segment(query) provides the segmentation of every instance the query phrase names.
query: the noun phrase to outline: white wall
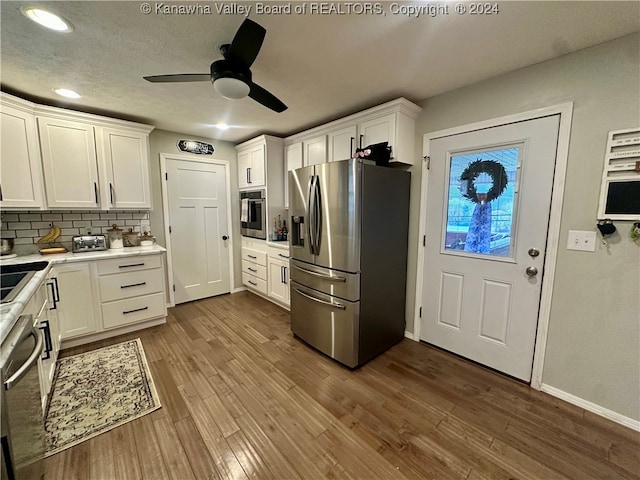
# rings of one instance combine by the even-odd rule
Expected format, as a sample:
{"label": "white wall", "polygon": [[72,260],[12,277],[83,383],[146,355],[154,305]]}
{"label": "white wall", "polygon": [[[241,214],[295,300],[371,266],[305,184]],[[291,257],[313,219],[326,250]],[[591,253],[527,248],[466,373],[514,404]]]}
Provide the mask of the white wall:
{"label": "white wall", "polygon": [[[564,248],[569,230],[595,230],[598,199],[607,135],[610,130],[637,127],[640,123],[640,34],[634,34],[623,38],[487,80],[422,102],[423,109],[416,123],[416,156],[421,155],[423,134],[488,119],[567,102],[574,102],[566,186],[562,212],[560,241],[543,378],[543,383],[632,419],[640,421],[640,245],[629,238],[631,222],[615,222],[619,233],[603,246],[599,241],[595,253],[568,251]],[[419,233],[418,229],[421,165],[413,166],[410,236],[411,240],[409,263],[408,308],[414,312],[415,281]],[[413,322],[408,322],[407,331],[413,331]]]}
{"label": "white wall", "polygon": [[[150,213],[151,230],[160,245],[166,246],[164,231],[164,224],[161,180],[160,169],[160,153],[178,153],[185,154],[177,149],[177,142],[181,139],[187,139],[203,141],[212,144],[214,148],[214,154],[210,156],[201,155],[197,158],[201,160],[211,157],[216,159],[228,161],[230,166],[231,204],[231,216],[232,226],[231,239],[234,252],[240,252],[239,204],[237,180],[237,155],[233,143],[161,130],[154,130],[150,135],[150,170],[153,201],[153,209]],[[234,254],[234,270],[236,274],[235,282],[232,288],[238,288],[242,286],[240,271],[241,273],[240,254]]]}

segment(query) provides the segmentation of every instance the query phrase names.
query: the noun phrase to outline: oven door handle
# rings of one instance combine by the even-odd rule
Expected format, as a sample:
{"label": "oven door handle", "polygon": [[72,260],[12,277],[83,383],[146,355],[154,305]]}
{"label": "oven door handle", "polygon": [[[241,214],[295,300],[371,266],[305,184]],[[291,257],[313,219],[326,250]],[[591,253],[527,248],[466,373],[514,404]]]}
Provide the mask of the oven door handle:
{"label": "oven door handle", "polygon": [[36,363],[42,352],[43,344],[43,336],[35,329],[33,327],[29,335],[34,337],[36,340],[35,348],[25,363],[8,379],[4,383],[5,390],[9,390],[15,386],[15,384],[21,380],[32,366]]}

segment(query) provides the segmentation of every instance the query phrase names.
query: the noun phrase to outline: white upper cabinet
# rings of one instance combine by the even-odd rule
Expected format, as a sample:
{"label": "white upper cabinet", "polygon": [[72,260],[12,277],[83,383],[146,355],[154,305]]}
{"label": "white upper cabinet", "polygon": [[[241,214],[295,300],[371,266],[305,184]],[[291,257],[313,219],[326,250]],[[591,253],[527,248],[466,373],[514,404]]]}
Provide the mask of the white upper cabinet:
{"label": "white upper cabinet", "polygon": [[266,160],[264,143],[255,144],[243,149],[238,149],[238,188],[261,187],[265,187],[265,164]]}
{"label": "white upper cabinet", "polygon": [[370,145],[385,142],[392,146],[392,156],[393,154],[393,148],[396,138],[396,114],[389,114],[363,122],[358,125],[358,147],[363,148]]}
{"label": "white upper cabinet", "polygon": [[285,163],[284,176],[284,188],[285,208],[289,208],[288,185],[288,180],[289,172],[303,166],[303,161],[302,142],[297,142],[293,144],[285,146],[284,151],[284,159]]}
{"label": "white upper cabinet", "polygon": [[327,160],[330,162],[349,159],[353,157],[354,152],[357,147],[357,125],[349,125],[349,126],[334,130],[328,133],[328,149]]}
{"label": "white upper cabinet", "polygon": [[[403,98],[395,100],[288,137],[285,141],[290,144],[310,138],[318,140],[326,136],[325,151],[324,157],[318,151],[313,151],[315,163],[338,161],[352,158],[356,148],[361,148],[386,141],[391,148],[391,155],[390,164],[414,165],[416,158],[414,150],[415,136],[415,119],[420,111],[420,107]],[[307,148],[305,146],[305,165],[314,164],[307,161]],[[308,156],[311,160],[311,152]]]}
{"label": "white upper cabinet", "polygon": [[149,182],[149,157],[148,134],[133,131],[110,128],[100,128],[96,131],[101,182],[101,197],[102,205],[115,209],[151,209],[151,194]]}
{"label": "white upper cabinet", "polygon": [[43,180],[40,151],[33,108],[29,104],[16,101],[12,101],[11,97],[2,95],[1,100],[2,107],[0,124],[1,152],[0,162],[2,166],[0,173],[0,208],[5,209],[44,209]]}
{"label": "white upper cabinet", "polygon": [[96,156],[94,127],[88,124],[51,118],[39,117],[38,121],[45,180],[47,204],[49,208],[84,209],[100,209],[97,160]]}
{"label": "white upper cabinet", "polygon": [[303,165],[306,166],[314,165],[324,163],[327,161],[326,146],[327,139],[326,135],[321,135],[316,137],[303,140]]}
{"label": "white upper cabinet", "polygon": [[0,204],[1,208],[42,209],[86,209],[90,210],[129,209],[151,209],[151,197],[149,173],[149,150],[148,137],[153,128],[146,125],[53,107],[39,105],[2,93],[0,97],[2,108],[2,171],[0,179],[1,197]]}

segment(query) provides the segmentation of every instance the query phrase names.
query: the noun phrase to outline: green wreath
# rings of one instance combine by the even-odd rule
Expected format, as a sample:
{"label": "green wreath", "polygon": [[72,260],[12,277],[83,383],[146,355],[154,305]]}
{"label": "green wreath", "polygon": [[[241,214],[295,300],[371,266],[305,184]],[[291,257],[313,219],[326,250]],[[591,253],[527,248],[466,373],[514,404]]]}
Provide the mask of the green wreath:
{"label": "green wreath", "polygon": [[478,203],[475,181],[481,173],[486,173],[492,178],[492,185],[487,194],[487,201],[489,202],[499,197],[505,191],[508,181],[507,174],[502,164],[492,160],[481,160],[479,159],[469,164],[460,177],[460,181],[467,181],[467,185],[466,192],[462,192],[462,195],[475,203]]}

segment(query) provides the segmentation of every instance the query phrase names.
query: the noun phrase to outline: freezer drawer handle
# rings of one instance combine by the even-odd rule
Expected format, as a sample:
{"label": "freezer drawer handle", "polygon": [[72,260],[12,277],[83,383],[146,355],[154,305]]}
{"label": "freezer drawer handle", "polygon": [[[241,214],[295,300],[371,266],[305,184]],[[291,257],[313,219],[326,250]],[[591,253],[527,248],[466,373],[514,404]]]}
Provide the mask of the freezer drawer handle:
{"label": "freezer drawer handle", "polygon": [[43,347],[43,337],[33,328],[29,335],[35,336],[36,341],[36,345],[30,356],[24,364],[8,379],[4,383],[5,389],[9,390],[25,375],[32,365],[36,363],[38,359],[41,355]]}
{"label": "freezer drawer handle", "polygon": [[347,279],[344,277],[335,276],[331,275],[326,275],[311,271],[300,267],[296,265],[293,265],[293,269],[294,268],[307,274],[331,281],[342,282],[346,282]]}
{"label": "freezer drawer handle", "polygon": [[338,303],[328,302],[317,298],[307,294],[294,287],[291,288],[301,295],[309,299],[321,304],[332,307],[344,310],[346,310],[346,306],[343,305]]}

